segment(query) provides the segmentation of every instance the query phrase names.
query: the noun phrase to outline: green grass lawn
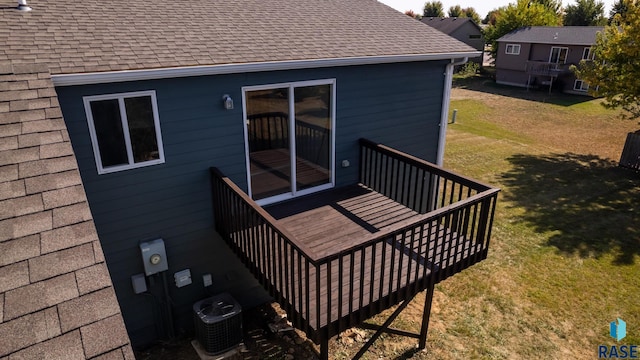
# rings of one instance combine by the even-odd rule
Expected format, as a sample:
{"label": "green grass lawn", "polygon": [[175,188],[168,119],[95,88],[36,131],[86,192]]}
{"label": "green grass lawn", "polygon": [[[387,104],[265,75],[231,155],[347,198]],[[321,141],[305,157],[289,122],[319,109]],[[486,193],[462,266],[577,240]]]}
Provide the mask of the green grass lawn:
{"label": "green grass lawn", "polygon": [[[597,345],[640,344],[640,195],[640,174],[616,167],[627,132],[640,128],[637,122],[618,119],[618,112],[604,109],[597,100],[587,98],[532,92],[519,89],[495,89],[495,84],[486,87],[491,94],[484,93],[481,79],[454,90],[450,109],[458,109],[456,124],[449,124],[444,167],[502,188],[498,203],[488,259],[438,285],[436,289],[426,352],[414,352],[415,340],[385,334],[364,358],[468,359],[597,359]],[[396,322],[395,327],[418,331],[423,298],[419,296]],[[609,323],[619,317],[627,322],[627,337],[618,343],[609,336]],[[462,89],[473,84],[473,90]],[[375,320],[384,321],[384,315]]]}

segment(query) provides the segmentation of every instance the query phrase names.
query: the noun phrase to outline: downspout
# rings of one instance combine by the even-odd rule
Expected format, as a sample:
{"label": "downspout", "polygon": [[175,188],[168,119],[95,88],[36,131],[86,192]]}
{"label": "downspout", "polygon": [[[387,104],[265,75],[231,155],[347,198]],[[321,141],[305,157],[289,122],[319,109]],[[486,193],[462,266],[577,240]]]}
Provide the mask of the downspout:
{"label": "downspout", "polygon": [[446,65],[444,90],[440,126],[440,130],[438,144],[436,165],[440,166],[444,165],[443,164],[446,135],[448,120],[448,115],[450,102],[450,98],[452,86],[452,80],[454,67],[465,63],[468,61],[468,57],[464,57],[461,61],[455,63],[455,59],[451,59],[450,63]]}

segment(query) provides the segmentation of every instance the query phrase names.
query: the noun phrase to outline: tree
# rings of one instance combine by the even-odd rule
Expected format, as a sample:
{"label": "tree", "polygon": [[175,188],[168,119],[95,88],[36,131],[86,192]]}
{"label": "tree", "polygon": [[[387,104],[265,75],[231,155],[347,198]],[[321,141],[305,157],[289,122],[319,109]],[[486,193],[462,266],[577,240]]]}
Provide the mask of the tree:
{"label": "tree", "polygon": [[603,105],[608,108],[621,108],[629,113],[624,117],[636,118],[640,117],[640,70],[635,59],[640,59],[640,7],[629,1],[626,15],[623,20],[620,15],[616,15],[612,24],[606,27],[604,31],[598,34],[593,50],[595,61],[582,60],[578,67],[574,66],[571,67],[577,78],[589,84],[589,91],[592,95],[604,97]]}
{"label": "tree", "polygon": [[510,4],[506,7],[498,9],[494,25],[488,27],[485,31],[485,40],[492,45],[491,52],[495,59],[498,56],[497,51],[497,40],[508,33],[519,28],[529,26],[556,26],[562,23],[560,14],[541,4],[536,2],[531,2],[528,0],[517,0],[519,2]]}
{"label": "tree", "polygon": [[547,9],[551,11],[552,11],[558,15],[561,15],[562,4],[561,0],[530,0],[529,4],[533,4],[536,3],[542,5]]}
{"label": "tree", "polygon": [[404,14],[415,19],[420,19],[420,15],[416,13],[412,10],[408,10],[404,12]]}
{"label": "tree", "polygon": [[617,0],[613,5],[611,10],[609,14],[609,23],[613,22],[614,18],[616,14],[620,14],[621,18],[625,17],[629,7],[629,0]]}
{"label": "tree", "polygon": [[441,1],[432,1],[430,2],[426,2],[424,6],[424,10],[423,15],[425,17],[445,17],[443,5]]}
{"label": "tree", "polygon": [[497,8],[499,9],[494,9],[490,11],[482,21],[483,24],[494,25],[495,25],[496,19],[499,12],[502,11],[503,8]]}
{"label": "tree", "polygon": [[448,11],[448,17],[455,18],[470,18],[479,25],[481,21],[480,17],[474,8],[472,7],[463,8],[459,5],[455,5],[450,7]]}
{"label": "tree", "polygon": [[449,8],[448,15],[449,17],[453,17],[455,18],[459,17],[463,17],[464,13],[463,10],[460,5],[455,5],[457,6],[452,6]]}
{"label": "tree", "polygon": [[576,3],[572,5],[568,5],[565,9],[565,15],[563,21],[563,25],[568,26],[588,26],[605,25],[607,24],[607,20],[604,15],[604,2],[596,2],[596,0],[576,0]]}
{"label": "tree", "polygon": [[480,16],[473,7],[462,8],[464,18],[465,17],[470,18],[477,24],[481,24],[481,20]]}

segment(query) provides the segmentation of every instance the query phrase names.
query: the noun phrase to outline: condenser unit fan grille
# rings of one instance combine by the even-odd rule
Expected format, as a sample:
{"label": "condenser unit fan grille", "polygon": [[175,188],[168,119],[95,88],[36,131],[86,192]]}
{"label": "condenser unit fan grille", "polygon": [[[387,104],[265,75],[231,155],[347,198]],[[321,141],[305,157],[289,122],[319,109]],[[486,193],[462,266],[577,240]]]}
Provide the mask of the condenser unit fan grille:
{"label": "condenser unit fan grille", "polygon": [[225,352],[235,347],[241,343],[243,339],[242,318],[240,305],[228,294],[224,293],[213,297],[196,302],[193,306],[196,335],[198,341],[207,353],[214,355]]}

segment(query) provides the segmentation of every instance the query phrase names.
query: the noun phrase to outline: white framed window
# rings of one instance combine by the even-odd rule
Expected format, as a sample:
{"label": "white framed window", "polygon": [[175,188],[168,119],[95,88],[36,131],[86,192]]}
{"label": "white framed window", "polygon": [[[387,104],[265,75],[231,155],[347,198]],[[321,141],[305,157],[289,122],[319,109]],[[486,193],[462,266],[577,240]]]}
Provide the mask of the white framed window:
{"label": "white framed window", "polygon": [[552,47],[551,50],[550,54],[549,63],[561,64],[565,64],[566,62],[567,57],[568,53],[568,48],[566,47]]}
{"label": "white framed window", "polygon": [[511,55],[519,55],[520,53],[521,45],[519,44],[507,44],[506,47],[505,53]]}
{"label": "white framed window", "polygon": [[594,54],[592,51],[591,47],[585,47],[583,51],[582,59],[585,60],[593,60],[594,58]]}
{"label": "white framed window", "polygon": [[589,85],[585,82],[582,80],[575,80],[574,85],[574,90],[583,92],[587,92],[589,88]]}
{"label": "white framed window", "polygon": [[103,174],[158,164],[165,163],[160,127],[155,90],[91,96],[83,97],[84,105],[98,173]]}
{"label": "white framed window", "polygon": [[248,193],[258,204],[263,205],[289,199],[334,187],[335,183],[335,127],[336,79],[330,79],[242,87],[246,158],[248,182]]}

